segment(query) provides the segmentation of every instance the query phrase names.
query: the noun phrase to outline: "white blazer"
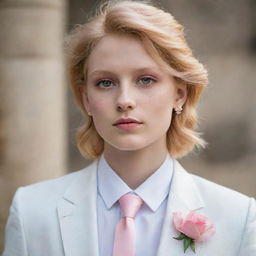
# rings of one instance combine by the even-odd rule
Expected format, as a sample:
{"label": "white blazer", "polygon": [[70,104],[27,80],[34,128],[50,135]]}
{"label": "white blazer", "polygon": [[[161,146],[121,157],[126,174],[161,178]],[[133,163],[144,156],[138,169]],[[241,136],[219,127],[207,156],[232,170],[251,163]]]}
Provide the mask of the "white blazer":
{"label": "white blazer", "polygon": [[[97,189],[97,178],[96,173],[97,161],[80,171],[66,175],[60,178],[20,188],[16,192],[10,209],[10,213],[6,227],[5,248],[2,256],[98,256],[97,213],[96,209]],[[254,199],[186,172],[177,161],[174,161],[174,170],[172,184],[169,193],[167,210],[161,235],[157,256],[180,256],[185,255],[206,256],[256,256],[256,207]],[[216,234],[208,241],[197,245],[195,254],[189,248],[184,255],[183,249],[183,242],[173,239],[178,233],[172,225],[172,213],[176,211],[187,213],[191,210],[195,210],[209,219],[216,226]]]}

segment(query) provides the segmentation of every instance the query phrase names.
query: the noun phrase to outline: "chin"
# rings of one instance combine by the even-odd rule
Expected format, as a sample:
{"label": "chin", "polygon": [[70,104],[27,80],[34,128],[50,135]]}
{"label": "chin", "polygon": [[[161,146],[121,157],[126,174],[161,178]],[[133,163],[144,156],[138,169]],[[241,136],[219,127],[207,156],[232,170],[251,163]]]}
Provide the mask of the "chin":
{"label": "chin", "polygon": [[117,150],[124,151],[136,151],[141,149],[145,147],[145,146],[134,144],[136,145],[129,143],[125,143],[127,144],[112,144],[111,146],[117,149]]}
{"label": "chin", "polygon": [[115,150],[124,151],[135,151],[140,150],[148,146],[148,144],[144,142],[143,144],[142,142],[137,140],[138,141],[125,140],[127,141],[114,141],[116,142],[111,141],[107,141],[108,147],[111,147],[117,149]]}

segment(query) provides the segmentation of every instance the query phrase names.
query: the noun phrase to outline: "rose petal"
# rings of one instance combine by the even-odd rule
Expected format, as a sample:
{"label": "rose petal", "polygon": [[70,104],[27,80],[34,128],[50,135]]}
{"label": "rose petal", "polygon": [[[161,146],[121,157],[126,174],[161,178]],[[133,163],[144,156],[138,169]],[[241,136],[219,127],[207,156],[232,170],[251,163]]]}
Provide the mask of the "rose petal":
{"label": "rose petal", "polygon": [[198,222],[206,222],[207,220],[207,218],[206,217],[199,214],[193,211],[191,211],[187,216],[185,219],[187,221],[191,221],[195,223]]}
{"label": "rose petal", "polygon": [[197,213],[193,211],[192,211],[186,216],[185,221],[187,221],[196,222],[197,220]]}
{"label": "rose petal", "polygon": [[179,230],[179,229],[183,222],[183,214],[180,212],[174,212],[173,215],[173,222],[176,229]]}
{"label": "rose petal", "polygon": [[182,226],[178,230],[183,233],[189,237],[194,239],[196,240],[200,239],[200,234],[194,223],[190,221],[185,221]]}
{"label": "rose petal", "polygon": [[207,229],[208,227],[205,222],[199,222],[195,223],[195,224],[200,234],[204,233]]}
{"label": "rose petal", "polygon": [[208,229],[204,231],[206,232],[202,233],[200,238],[199,241],[204,241],[204,242],[208,240],[215,234],[216,230],[214,226],[212,224],[209,228],[208,226]]}
{"label": "rose petal", "polygon": [[207,241],[216,231],[214,226],[205,216],[201,215],[194,211],[191,211],[185,218],[181,212],[174,212],[173,215],[173,222],[177,230],[189,237],[197,241]]}

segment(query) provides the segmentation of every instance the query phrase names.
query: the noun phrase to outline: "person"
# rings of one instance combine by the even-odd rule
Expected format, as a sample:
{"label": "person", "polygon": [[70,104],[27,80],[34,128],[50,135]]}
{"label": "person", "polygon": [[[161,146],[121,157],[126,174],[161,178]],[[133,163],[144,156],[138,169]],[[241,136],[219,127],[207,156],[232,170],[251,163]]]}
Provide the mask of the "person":
{"label": "person", "polygon": [[183,28],[171,14],[149,3],[137,1],[111,1],[101,5],[96,14],[85,24],[77,26],[68,37],[68,68],[70,75],[70,82],[76,101],[85,117],[85,124],[78,132],[77,143],[82,155],[94,161],[86,168],[59,178],[19,188],[16,192],[11,207],[6,229],[4,256],[111,256],[165,256],[170,255],[231,256],[256,256],[256,212],[255,199],[191,174],[184,170],[177,160],[197,147],[204,147],[205,143],[196,130],[197,123],[196,106],[200,96],[207,83],[207,72],[203,66],[193,55],[184,37]]}

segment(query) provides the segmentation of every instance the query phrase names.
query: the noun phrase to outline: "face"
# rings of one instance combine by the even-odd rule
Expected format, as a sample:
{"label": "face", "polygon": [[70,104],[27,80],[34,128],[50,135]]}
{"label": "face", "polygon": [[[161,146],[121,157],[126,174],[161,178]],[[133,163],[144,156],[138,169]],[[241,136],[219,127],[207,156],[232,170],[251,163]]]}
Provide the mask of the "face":
{"label": "face", "polygon": [[162,69],[160,65],[155,62],[138,39],[129,36],[117,35],[108,35],[99,41],[93,50],[88,60],[86,85],[82,91],[83,95],[83,102],[87,111],[91,113],[95,127],[97,131],[104,141],[104,149],[111,149],[126,151],[140,150],[150,147],[161,147],[166,149],[166,134],[171,122],[173,108],[179,106],[183,105],[186,99],[186,87],[177,84],[172,76]]}

